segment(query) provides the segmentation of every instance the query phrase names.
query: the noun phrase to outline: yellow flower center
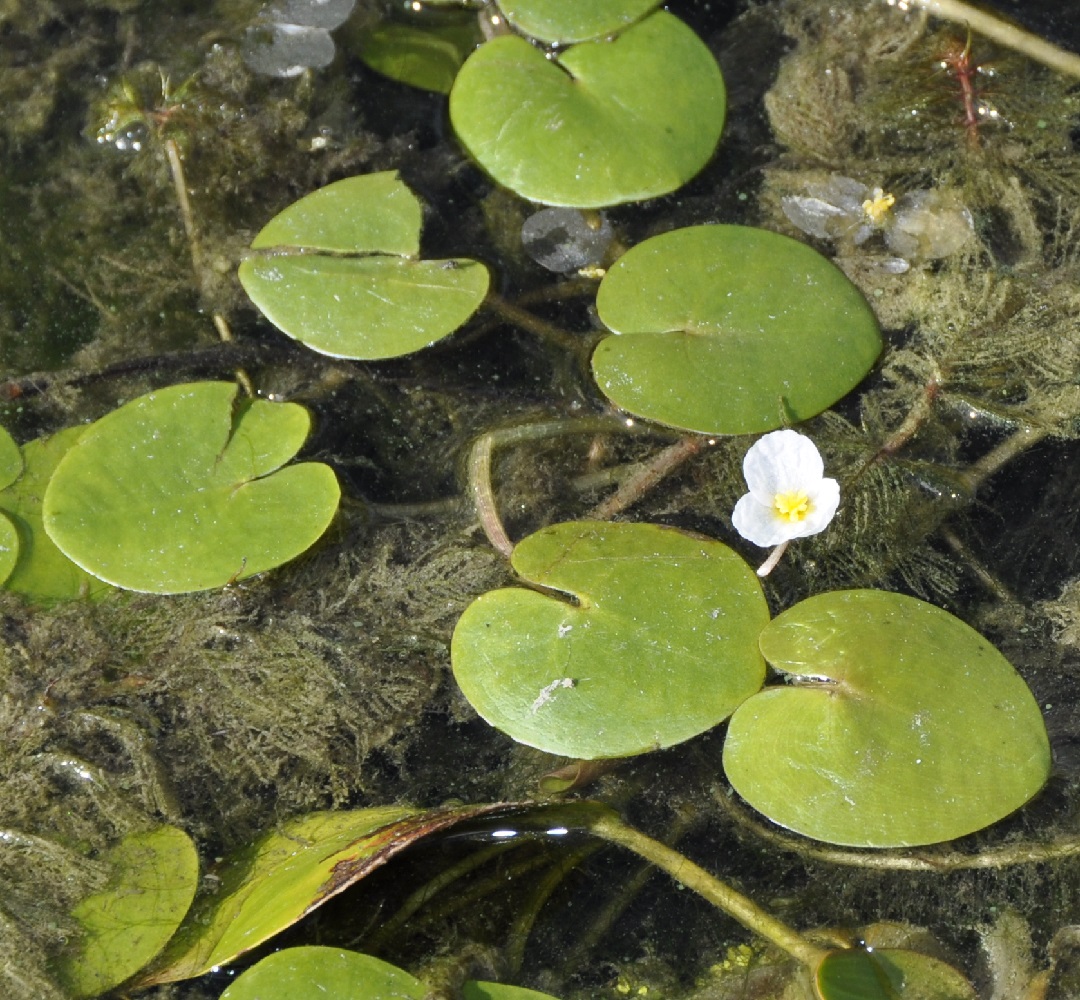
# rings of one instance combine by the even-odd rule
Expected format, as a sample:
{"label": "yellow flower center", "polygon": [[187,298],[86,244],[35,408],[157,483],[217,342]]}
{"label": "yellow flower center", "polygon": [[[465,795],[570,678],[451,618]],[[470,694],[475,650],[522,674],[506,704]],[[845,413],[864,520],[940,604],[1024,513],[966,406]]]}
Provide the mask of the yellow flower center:
{"label": "yellow flower center", "polygon": [[881,225],[889,211],[895,203],[895,197],[891,194],[886,194],[882,188],[874,188],[870,199],[865,200],[862,205],[862,210],[869,221],[875,225]]}
{"label": "yellow flower center", "polygon": [[810,509],[810,501],[806,493],[800,490],[784,493],[779,493],[775,495],[773,503],[781,519],[794,523],[801,521],[806,517]]}

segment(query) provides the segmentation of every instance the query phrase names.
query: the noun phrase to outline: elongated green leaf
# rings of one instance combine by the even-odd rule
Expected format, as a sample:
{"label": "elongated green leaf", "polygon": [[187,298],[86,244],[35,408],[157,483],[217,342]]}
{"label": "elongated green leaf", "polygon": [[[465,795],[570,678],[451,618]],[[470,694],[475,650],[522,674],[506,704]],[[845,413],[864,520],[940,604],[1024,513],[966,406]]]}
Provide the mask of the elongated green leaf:
{"label": "elongated green leaf", "polygon": [[221,879],[217,891],[196,901],[191,913],[159,961],[138,980],[141,986],[198,976],[216,966],[225,965],[285,929],[419,839],[467,819],[475,818],[506,807],[490,805],[425,811],[393,806],[338,812],[319,812],[293,819],[228,859],[215,874]]}

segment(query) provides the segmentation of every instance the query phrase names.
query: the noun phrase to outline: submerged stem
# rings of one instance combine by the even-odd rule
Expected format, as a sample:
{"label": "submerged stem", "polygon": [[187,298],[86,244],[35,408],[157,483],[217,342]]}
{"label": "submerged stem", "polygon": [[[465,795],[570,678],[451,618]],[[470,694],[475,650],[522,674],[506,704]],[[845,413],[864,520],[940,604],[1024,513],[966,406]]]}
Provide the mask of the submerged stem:
{"label": "submerged stem", "polygon": [[[934,16],[959,23],[999,44],[1012,49],[1058,72],[1080,78],[1080,55],[1061,48],[1032,33],[1017,27],[989,13],[975,8],[961,0],[909,0],[912,4]],[[889,4],[903,8],[909,5],[905,0],[888,0]]]}
{"label": "submerged stem", "polygon": [[768,913],[751,900],[738,892],[676,851],[623,823],[615,814],[606,811],[590,814],[586,821],[587,828],[596,836],[626,848],[661,868],[681,884],[694,891],[754,932],[765,938],[813,970],[828,955],[828,950],[817,947],[797,932]]}
{"label": "submerged stem", "polygon": [[622,483],[614,494],[598,505],[587,515],[590,519],[607,520],[634,504],[685,461],[697,454],[709,443],[709,439],[698,436],[689,436],[678,441],[662,451]]}
{"label": "submerged stem", "polygon": [[467,464],[467,474],[470,492],[482,528],[494,548],[508,558],[514,547],[501,521],[498,511],[492,483],[492,459],[495,448],[579,433],[658,433],[655,428],[639,427],[636,423],[613,416],[596,416],[519,425],[489,432],[476,440],[471,448]]}

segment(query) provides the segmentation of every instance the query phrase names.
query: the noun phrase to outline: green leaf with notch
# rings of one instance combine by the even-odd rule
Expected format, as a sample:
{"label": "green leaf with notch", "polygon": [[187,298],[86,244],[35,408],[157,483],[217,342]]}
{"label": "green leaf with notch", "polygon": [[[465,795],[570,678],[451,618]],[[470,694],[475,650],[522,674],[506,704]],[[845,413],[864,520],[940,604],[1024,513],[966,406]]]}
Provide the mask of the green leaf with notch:
{"label": "green leaf with notch", "polygon": [[173,386],[133,400],[91,425],[60,460],[44,494],[43,511],[45,530],[63,553],[89,573],[124,589],[158,593],[179,593],[212,588],[277,567],[305,551],[324,533],[336,511],[341,492],[332,469],[318,462],[284,466],[305,441],[311,423],[307,410],[295,404],[238,398],[235,383],[203,382]]}
{"label": "green leaf with notch", "polygon": [[508,588],[485,593],[467,608],[455,628],[452,643],[453,670],[462,692],[483,718],[518,741],[555,754],[586,759],[627,756],[677,744],[716,725],[762,685],[765,665],[757,648],[757,637],[769,616],[758,578],[739,556],[719,542],[656,525],[582,522],[552,525],[521,541],[512,552],[512,565],[525,582],[538,589]]}
{"label": "green leaf with notch", "polygon": [[883,348],[876,318],[859,291],[836,266],[812,249],[792,239],[760,229],[729,225],[711,225],[679,229],[647,240],[627,252],[610,268],[597,293],[597,311],[615,335],[600,341],[592,360],[593,375],[604,394],[623,410],[670,426],[711,434],[757,433],[800,422],[822,411],[852,390],[867,374]]}
{"label": "green leaf with notch", "polygon": [[305,196],[272,219],[253,241],[252,250],[261,251],[240,263],[239,278],[250,298],[276,327],[318,352],[337,357],[373,360],[411,354],[449,335],[467,321],[485,299],[490,279],[486,267],[469,259],[418,260],[421,221],[421,203],[395,173],[384,172],[343,179]]}
{"label": "green leaf with notch", "polygon": [[1046,782],[1050,768],[1049,742],[1039,707],[1023,679],[987,640],[948,612],[916,599],[880,590],[826,592],[803,601],[779,615],[761,632],[760,647],[767,661],[791,681],[787,685],[768,688],[743,702],[730,719],[723,764],[734,789],[754,807],[780,825],[822,841],[860,847],[905,847],[951,840],[990,825],[1026,803]]}
{"label": "green leaf with notch", "polygon": [[724,83],[712,54],[690,28],[663,10],[648,16],[611,41],[582,42],[551,58],[520,36],[501,36],[481,46],[462,66],[450,95],[450,115],[455,132],[468,151],[495,180],[521,196],[537,202],[572,207],[599,207],[654,197],[676,190],[701,170],[712,155],[722,130],[726,104]]}

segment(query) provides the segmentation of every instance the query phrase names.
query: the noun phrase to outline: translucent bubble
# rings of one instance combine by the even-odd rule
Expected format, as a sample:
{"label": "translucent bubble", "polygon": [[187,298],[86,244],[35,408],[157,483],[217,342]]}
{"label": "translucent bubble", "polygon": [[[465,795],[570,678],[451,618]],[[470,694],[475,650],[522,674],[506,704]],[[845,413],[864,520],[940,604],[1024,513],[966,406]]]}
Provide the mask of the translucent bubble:
{"label": "translucent bubble", "polygon": [[276,0],[262,11],[257,22],[245,32],[242,49],[245,62],[254,72],[277,77],[292,77],[309,68],[321,68],[331,64],[335,54],[335,46],[329,32],[347,20],[355,5],[355,0]]}
{"label": "translucent bubble", "polygon": [[974,234],[974,222],[970,211],[961,203],[957,194],[951,190],[914,190],[901,197],[897,203],[892,223],[886,232],[886,242],[892,251],[909,260],[930,260],[948,256],[963,247]]}
{"label": "translucent bubble", "polygon": [[610,222],[599,213],[591,213],[587,216],[579,210],[566,208],[548,208],[537,212],[526,220],[522,229],[522,241],[525,252],[537,263],[551,271],[568,272],[600,263],[612,241],[614,233]]}
{"label": "translucent bubble", "polygon": [[276,0],[267,9],[263,17],[266,21],[318,28],[329,30],[338,27],[347,20],[355,6],[356,0]]}
{"label": "translucent bubble", "polygon": [[270,23],[250,27],[245,34],[242,49],[245,63],[254,71],[265,75],[281,77],[292,77],[301,73],[304,69],[325,67],[332,62],[335,54],[335,45],[328,31],[324,29],[284,23]]}

